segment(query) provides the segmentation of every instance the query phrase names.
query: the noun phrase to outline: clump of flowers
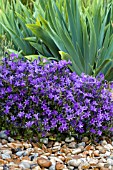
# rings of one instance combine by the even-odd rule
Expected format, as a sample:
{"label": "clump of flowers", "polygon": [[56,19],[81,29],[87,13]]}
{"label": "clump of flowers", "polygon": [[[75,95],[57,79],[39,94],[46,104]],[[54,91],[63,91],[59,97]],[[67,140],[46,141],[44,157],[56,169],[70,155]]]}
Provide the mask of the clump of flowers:
{"label": "clump of flowers", "polygon": [[3,61],[2,66],[0,66],[0,115],[2,126],[6,127],[8,131],[9,130],[14,131],[14,133],[20,132],[21,133],[27,130],[31,130],[30,132],[45,134],[48,132],[61,132],[59,133],[67,132],[65,133],[73,132],[79,134],[94,134],[101,135],[105,133],[112,131],[113,121],[113,102],[111,99],[111,93],[108,89],[108,83],[104,79],[103,75],[96,78],[83,74],[79,76],[74,72],[72,73],[68,68],[69,62],[62,60],[58,62],[53,61],[42,66],[39,65],[39,60],[34,60],[33,62],[25,61],[14,59],[14,55],[12,55],[12,58],[5,58]]}

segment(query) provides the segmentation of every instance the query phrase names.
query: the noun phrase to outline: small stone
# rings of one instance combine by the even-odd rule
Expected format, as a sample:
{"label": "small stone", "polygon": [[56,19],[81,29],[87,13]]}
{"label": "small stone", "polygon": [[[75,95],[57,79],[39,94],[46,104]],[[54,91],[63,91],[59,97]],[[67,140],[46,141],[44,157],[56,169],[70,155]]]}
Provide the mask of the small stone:
{"label": "small stone", "polygon": [[7,164],[7,161],[6,161],[2,159],[0,159],[0,165]]}
{"label": "small stone", "polygon": [[104,145],[104,148],[109,151],[113,149],[113,146],[110,144],[106,144],[108,145]]}
{"label": "small stone", "polygon": [[74,167],[72,166],[68,166],[68,169],[70,170],[74,170]]}
{"label": "small stone", "polygon": [[59,151],[61,147],[59,146],[54,146],[52,149],[52,151],[56,150],[54,151]]}
{"label": "small stone", "polygon": [[94,147],[90,145],[89,145],[85,147],[85,150],[89,151],[90,150],[94,150]]}
{"label": "small stone", "polygon": [[110,151],[105,151],[107,152],[103,155],[107,157],[110,156],[111,152],[110,154]]}
{"label": "small stone", "polygon": [[72,153],[72,154],[76,155],[74,154],[78,154],[82,152],[81,148],[77,148],[73,150]]}
{"label": "small stone", "polygon": [[3,145],[7,144],[7,140],[6,139],[2,139],[2,143]]}
{"label": "small stone", "polygon": [[19,151],[15,154],[20,157],[23,155],[24,155],[25,151]]}
{"label": "small stone", "polygon": [[106,153],[106,149],[102,148],[104,149],[100,149],[99,151],[101,154],[105,154]]}
{"label": "small stone", "polygon": [[36,166],[36,167],[31,170],[43,170],[38,166]]}
{"label": "small stone", "polygon": [[85,143],[85,142],[80,142],[82,143],[78,143],[78,147],[83,146],[84,148],[86,144]]}
{"label": "small stone", "polygon": [[2,157],[2,159],[10,159],[11,157],[9,154],[5,153],[1,155]]}
{"label": "small stone", "polygon": [[94,156],[97,157],[99,157],[99,150],[95,150],[94,152]]}
{"label": "small stone", "polygon": [[49,168],[49,170],[55,170],[56,162],[52,162],[52,164]]}
{"label": "small stone", "polygon": [[75,140],[74,137],[67,137],[65,140],[65,142],[69,143],[74,141]]}
{"label": "small stone", "polygon": [[100,168],[103,168],[104,167],[104,163],[99,163],[96,165]]}
{"label": "small stone", "polygon": [[86,170],[88,170],[90,166],[91,165],[87,162],[84,162],[80,164],[79,169]]}
{"label": "small stone", "polygon": [[88,161],[91,166],[94,166],[98,164],[98,159],[96,159],[90,158]]}
{"label": "small stone", "polygon": [[82,142],[86,142],[85,143],[89,141],[89,138],[87,137],[83,137]]}
{"label": "small stone", "polygon": [[6,135],[5,131],[1,131],[0,134],[0,138],[3,139],[7,139],[7,135]]}
{"label": "small stone", "polygon": [[8,137],[8,141],[10,142],[14,142],[14,139],[10,137]]}
{"label": "small stone", "polygon": [[102,146],[107,145],[107,141],[105,140],[104,140],[100,142]]}
{"label": "small stone", "polygon": [[30,169],[30,165],[29,162],[25,161],[27,162],[23,162],[23,160],[19,165],[20,168],[25,169]]}
{"label": "small stone", "polygon": [[76,142],[72,142],[70,143],[69,143],[68,147],[71,148],[75,148],[76,146]]}
{"label": "small stone", "polygon": [[10,150],[3,150],[1,151],[3,154],[7,154],[11,155],[12,153],[12,151]]}
{"label": "small stone", "polygon": [[113,159],[108,158],[107,161],[108,164],[112,166],[113,166]]}
{"label": "small stone", "polygon": [[80,165],[81,161],[80,159],[76,160],[77,159],[73,159],[67,162],[69,166],[79,167],[78,166]]}
{"label": "small stone", "polygon": [[51,161],[47,160],[49,159],[41,158],[41,157],[37,159],[37,163],[43,168],[48,168],[52,165]]}
{"label": "small stone", "polygon": [[55,147],[56,146],[61,146],[61,143],[57,142],[55,142],[53,146]]}
{"label": "small stone", "polygon": [[23,143],[23,145],[25,148],[26,149],[33,147],[32,146],[32,145],[27,143]]}
{"label": "small stone", "polygon": [[64,165],[61,163],[57,162],[55,167],[56,169],[57,170],[63,170],[64,169]]}
{"label": "small stone", "polygon": [[40,142],[44,144],[48,144],[48,138],[42,138],[41,137]]}
{"label": "small stone", "polygon": [[19,147],[19,149],[23,147],[22,143],[7,143],[7,146],[13,149],[18,149]]}

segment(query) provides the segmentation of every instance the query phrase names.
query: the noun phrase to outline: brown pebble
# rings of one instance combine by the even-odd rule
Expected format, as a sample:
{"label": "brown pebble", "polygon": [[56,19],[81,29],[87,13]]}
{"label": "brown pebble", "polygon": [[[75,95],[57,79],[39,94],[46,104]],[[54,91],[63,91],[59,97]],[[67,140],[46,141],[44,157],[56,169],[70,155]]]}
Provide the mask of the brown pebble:
{"label": "brown pebble", "polygon": [[95,150],[94,152],[94,156],[97,157],[99,157],[99,150]]}
{"label": "brown pebble", "polygon": [[7,144],[7,140],[3,139],[2,138],[2,142],[1,142],[3,145]]}
{"label": "brown pebble", "polygon": [[56,164],[56,168],[55,166],[56,170],[63,170],[64,169],[64,165],[61,163],[57,162]]}
{"label": "brown pebble", "polygon": [[37,159],[37,163],[38,163],[40,167],[44,168],[48,168],[52,165],[51,161],[47,160],[49,159],[41,158],[41,157]]}
{"label": "brown pebble", "polygon": [[8,162],[2,159],[0,159],[0,165],[4,164],[8,164],[6,163]]}

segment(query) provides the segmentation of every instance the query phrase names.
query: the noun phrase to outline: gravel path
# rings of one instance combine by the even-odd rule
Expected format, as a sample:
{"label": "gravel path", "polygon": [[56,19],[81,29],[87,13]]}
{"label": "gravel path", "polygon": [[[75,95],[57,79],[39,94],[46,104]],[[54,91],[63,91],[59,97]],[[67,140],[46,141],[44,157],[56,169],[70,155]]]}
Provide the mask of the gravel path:
{"label": "gravel path", "polygon": [[35,170],[87,170],[91,169],[96,170],[113,170],[113,143],[111,139],[105,139],[107,138],[102,139],[99,143],[93,144],[91,144],[91,143],[87,137],[84,137],[80,143],[77,143],[74,137],[64,139],[66,140],[64,141],[59,142],[55,141],[50,141],[46,138],[41,139],[42,144],[40,148],[40,143],[28,142],[21,141],[12,139],[11,137],[7,137],[4,133],[4,131],[0,131],[0,170],[25,170],[23,169],[30,170],[28,169]]}

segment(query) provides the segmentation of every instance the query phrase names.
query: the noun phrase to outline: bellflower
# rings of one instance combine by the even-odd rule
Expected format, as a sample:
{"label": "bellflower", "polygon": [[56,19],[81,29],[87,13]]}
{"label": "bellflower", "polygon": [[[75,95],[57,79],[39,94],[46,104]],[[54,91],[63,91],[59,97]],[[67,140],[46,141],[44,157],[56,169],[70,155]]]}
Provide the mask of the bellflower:
{"label": "bellflower", "polygon": [[[52,61],[44,65],[43,66],[39,65],[39,61],[35,60],[33,62],[25,61],[18,59],[16,54],[13,54],[8,58],[3,59],[2,65],[0,67],[0,110],[1,124],[5,125],[8,130],[12,130],[11,127],[16,132],[20,128],[28,130],[26,128],[32,129],[32,132],[42,133],[43,135],[49,132],[57,131],[61,133],[70,133],[70,131],[79,134],[95,134],[99,136],[107,132],[108,134],[113,128],[113,103],[112,94],[108,84],[104,79],[104,77],[102,74],[96,78],[84,74],[84,73],[79,76],[74,72],[73,73],[69,70],[68,65],[72,63],[62,60],[58,62]],[[111,85],[112,89],[113,87],[112,83]],[[11,126],[8,126],[10,122]],[[7,125],[7,120],[9,122]]]}

